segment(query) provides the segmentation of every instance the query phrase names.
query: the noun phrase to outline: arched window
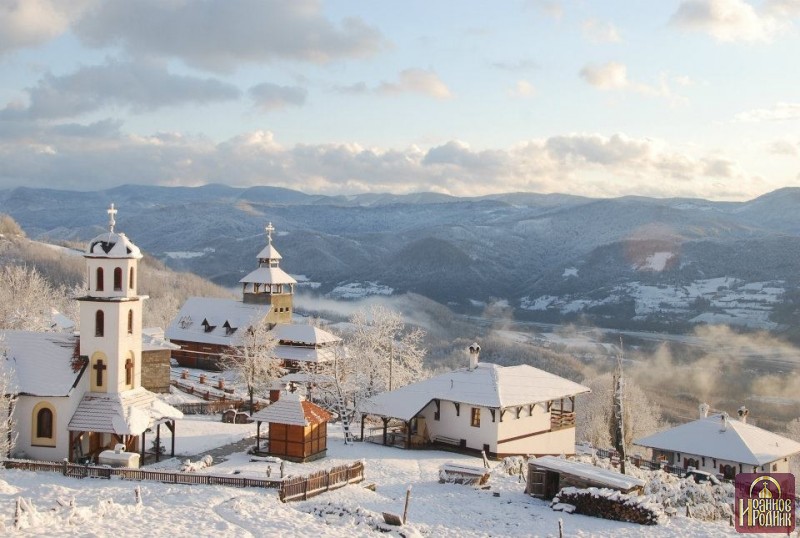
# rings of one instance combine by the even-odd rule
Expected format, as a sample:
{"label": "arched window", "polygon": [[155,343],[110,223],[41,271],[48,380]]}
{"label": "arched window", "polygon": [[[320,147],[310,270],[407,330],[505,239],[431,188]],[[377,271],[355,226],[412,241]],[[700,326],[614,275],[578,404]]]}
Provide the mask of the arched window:
{"label": "arched window", "polygon": [[102,267],[98,267],[96,271],[96,291],[103,291],[104,289],[104,280],[103,269]]}
{"label": "arched window", "polygon": [[39,410],[36,417],[36,438],[45,438],[52,439],[53,435],[53,413],[51,409],[45,407]]}
{"label": "arched window", "polygon": [[104,312],[101,310],[97,310],[95,318],[95,337],[104,337]]}
{"label": "arched window", "polygon": [[129,289],[132,290],[134,289],[135,280],[134,279],[134,269],[135,268],[131,267],[129,273]]}
{"label": "arched window", "polygon": [[128,334],[132,334],[133,332],[133,311],[129,310],[128,314],[127,325],[127,330]]}
{"label": "arched window", "polygon": [[118,267],[114,269],[114,290],[117,291],[122,291],[122,269]]}

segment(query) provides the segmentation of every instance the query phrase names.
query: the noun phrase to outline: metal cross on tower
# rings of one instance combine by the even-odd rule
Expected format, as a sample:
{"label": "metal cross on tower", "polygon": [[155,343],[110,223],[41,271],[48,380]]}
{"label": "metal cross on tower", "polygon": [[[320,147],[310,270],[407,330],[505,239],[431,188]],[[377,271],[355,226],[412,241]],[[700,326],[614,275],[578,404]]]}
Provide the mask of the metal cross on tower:
{"label": "metal cross on tower", "polygon": [[265,229],[267,233],[268,238],[268,242],[271,246],[272,237],[272,233],[276,230],[275,229],[270,221]]}
{"label": "metal cross on tower", "polygon": [[116,209],[115,208],[113,203],[111,203],[110,208],[106,211],[109,215],[109,228],[111,233],[113,233],[115,224],[116,223],[115,218],[116,213],[117,214],[118,210]]}

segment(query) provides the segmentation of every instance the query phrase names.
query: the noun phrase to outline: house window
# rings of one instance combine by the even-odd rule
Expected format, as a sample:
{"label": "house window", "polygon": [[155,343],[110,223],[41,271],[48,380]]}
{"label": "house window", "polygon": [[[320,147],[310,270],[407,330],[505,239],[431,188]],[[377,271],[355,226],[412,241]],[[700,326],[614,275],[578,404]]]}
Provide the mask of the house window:
{"label": "house window", "polygon": [[777,472],[778,468],[777,464],[775,463],[773,463],[772,466],[772,472]]}
{"label": "house window", "polygon": [[104,278],[103,269],[102,267],[98,267],[96,271],[96,291],[104,291]]}
{"label": "house window", "polygon": [[132,290],[134,289],[135,280],[134,279],[134,268],[131,267],[129,273],[129,289]]}
{"label": "house window", "polygon": [[36,438],[43,438],[52,439],[53,435],[53,413],[51,409],[47,408],[43,408],[38,411],[36,421]]}
{"label": "house window", "polygon": [[95,318],[95,337],[104,337],[104,312],[101,310],[97,310]]}
{"label": "house window", "polygon": [[480,427],[480,408],[473,407],[471,410],[471,426],[476,427]]}
{"label": "house window", "polygon": [[117,291],[122,291],[122,269],[118,267],[114,269],[114,290]]}

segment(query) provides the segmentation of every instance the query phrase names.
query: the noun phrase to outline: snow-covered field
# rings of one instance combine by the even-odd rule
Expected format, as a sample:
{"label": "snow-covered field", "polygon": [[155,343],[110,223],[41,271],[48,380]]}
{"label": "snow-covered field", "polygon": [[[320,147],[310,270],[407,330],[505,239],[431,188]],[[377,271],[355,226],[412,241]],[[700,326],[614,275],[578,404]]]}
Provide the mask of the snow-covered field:
{"label": "snow-covered field", "polygon": [[[737,279],[724,277],[694,281],[686,286],[663,285],[657,286],[633,282],[614,287],[602,300],[590,300],[569,296],[558,296],[548,295],[520,298],[520,308],[533,311],[557,310],[564,314],[582,312],[594,307],[618,303],[627,297],[635,300],[635,319],[645,319],[649,316],[667,314],[680,316],[695,313],[694,304],[698,299],[707,302],[703,308],[708,311],[688,320],[694,323],[731,324],[771,330],[777,328],[777,324],[769,319],[773,309],[785,291],[783,281],[744,283]],[[656,270],[668,262],[667,253],[657,253],[646,260],[649,269]],[[578,276],[570,273],[563,276]]]}
{"label": "snow-covered field", "polygon": [[[725,522],[704,522],[677,515],[664,525],[646,527],[552,511],[547,503],[525,495],[519,479],[494,470],[488,490],[438,482],[438,467],[449,460],[480,466],[480,459],[437,451],[409,451],[369,444],[343,445],[340,430],[332,424],[328,458],[306,465],[287,463],[287,474],[300,474],[363,458],[366,465],[366,482],[377,485],[374,492],[355,484],[306,501],[282,504],[275,490],[241,489],[217,486],[182,486],[145,482],[66,478],[57,473],[35,473],[19,471],[0,471],[0,536],[103,536],[141,534],[153,537],[213,536],[217,537],[278,536],[341,537],[382,535],[373,528],[382,519],[381,512],[402,513],[406,488],[413,485],[408,524],[401,529],[404,536],[466,537],[491,536],[558,536],[558,519],[563,519],[565,536],[652,537],[689,537],[736,536],[736,532]],[[240,426],[194,419],[178,423],[179,435],[192,435],[185,445],[196,454],[201,447],[200,436],[219,442],[240,436],[232,431]],[[264,476],[269,462],[251,463],[245,454],[233,454],[229,459],[202,472]],[[15,502],[21,496],[36,512],[26,511],[21,530],[13,528]],[[141,488],[142,504],[135,503],[135,487]]]}

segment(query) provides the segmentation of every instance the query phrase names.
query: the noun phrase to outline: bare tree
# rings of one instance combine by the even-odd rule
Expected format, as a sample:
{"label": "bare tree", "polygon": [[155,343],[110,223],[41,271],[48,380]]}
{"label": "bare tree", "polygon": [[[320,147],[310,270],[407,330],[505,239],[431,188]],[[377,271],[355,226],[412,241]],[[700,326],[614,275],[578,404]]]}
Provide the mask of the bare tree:
{"label": "bare tree", "polygon": [[349,319],[354,329],[344,337],[350,358],[358,364],[358,370],[352,373],[358,378],[354,381],[366,397],[403,386],[421,378],[423,373],[423,361],[426,351],[421,345],[425,332],[418,328],[407,328],[402,316],[397,312],[379,305],[371,307],[368,311],[360,310]]}
{"label": "bare tree", "polygon": [[14,330],[45,331],[50,329],[52,316],[51,308],[64,302],[67,293],[62,290],[55,290],[41,275],[35,268],[29,269],[23,266],[6,266],[0,269],[0,328]]}
{"label": "bare tree", "polygon": [[235,375],[237,382],[246,385],[250,402],[250,411],[252,416],[254,405],[254,396],[256,392],[262,392],[268,389],[272,382],[278,379],[284,372],[280,360],[274,358],[274,349],[277,342],[269,324],[264,319],[252,326],[242,330],[242,334],[237,338],[238,344],[229,348],[227,352],[221,358],[221,364],[224,369],[232,371]]}
{"label": "bare tree", "polygon": [[13,371],[7,356],[7,350],[3,341],[2,335],[0,335],[0,458],[10,457],[12,451],[16,440],[16,433],[13,427],[12,415],[16,398],[16,393],[13,386]]}
{"label": "bare tree", "polygon": [[[608,447],[612,445],[609,426],[612,416],[615,385],[613,376],[609,373],[581,382],[592,389],[591,393],[579,395],[576,413],[578,439],[591,444],[596,447]],[[623,391],[625,403],[624,414],[624,445],[627,451],[631,452],[633,441],[660,430],[662,426],[660,407],[647,397],[646,393],[627,377]]]}

